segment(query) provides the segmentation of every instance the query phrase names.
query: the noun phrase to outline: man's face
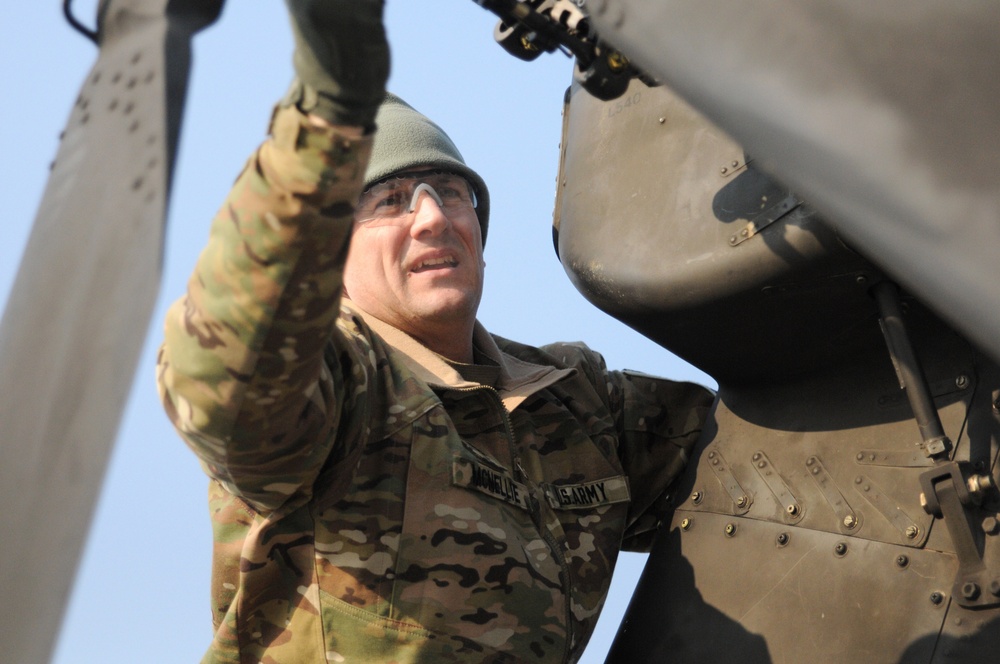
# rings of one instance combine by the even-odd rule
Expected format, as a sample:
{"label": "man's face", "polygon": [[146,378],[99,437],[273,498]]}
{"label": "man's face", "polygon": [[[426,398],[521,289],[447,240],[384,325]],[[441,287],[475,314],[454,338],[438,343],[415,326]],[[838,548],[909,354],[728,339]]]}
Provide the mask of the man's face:
{"label": "man's face", "polygon": [[[474,321],[482,293],[484,273],[481,231],[476,213],[468,199],[468,191],[448,188],[455,176],[441,178],[425,171],[406,173],[403,178],[378,191],[374,188],[363,196],[357,214],[344,280],[347,295],[365,311],[427,343],[427,334],[440,334],[442,329],[454,327],[454,333],[464,333]],[[429,182],[438,196],[432,196],[423,186],[417,186],[420,181]],[[385,216],[364,219],[372,214]],[[468,186],[459,179],[462,187]]]}

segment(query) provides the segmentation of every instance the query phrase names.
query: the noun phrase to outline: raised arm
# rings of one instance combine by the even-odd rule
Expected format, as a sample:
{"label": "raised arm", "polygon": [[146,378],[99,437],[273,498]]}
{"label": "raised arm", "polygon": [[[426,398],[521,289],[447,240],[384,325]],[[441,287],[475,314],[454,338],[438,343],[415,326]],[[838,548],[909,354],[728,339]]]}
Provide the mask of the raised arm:
{"label": "raised arm", "polygon": [[183,437],[200,458],[208,474],[259,509],[274,510],[291,499],[307,497],[310,484],[332,444],[342,383],[325,368],[322,352],[335,328],[355,202],[360,192],[370,150],[374,118],[388,72],[388,53],[381,21],[382,2],[288,0],[296,41],[294,86],[272,117],[269,137],[250,159],[212,224],[208,244],[199,259],[184,296],[168,310],[158,366],[158,383],[165,410]]}

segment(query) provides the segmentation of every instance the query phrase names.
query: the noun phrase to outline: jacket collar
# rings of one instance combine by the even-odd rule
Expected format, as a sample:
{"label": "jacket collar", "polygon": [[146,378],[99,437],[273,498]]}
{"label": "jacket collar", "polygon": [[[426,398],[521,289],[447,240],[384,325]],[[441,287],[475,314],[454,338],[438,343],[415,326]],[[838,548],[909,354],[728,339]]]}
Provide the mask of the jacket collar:
{"label": "jacket collar", "polygon": [[[532,394],[553,384],[575,373],[575,369],[563,369],[527,362],[501,351],[493,337],[477,320],[473,334],[473,343],[478,350],[500,367],[500,376],[497,389],[506,408],[511,412]],[[465,389],[481,387],[479,383],[466,380],[443,358],[426,347],[413,337],[370,314],[345,298],[342,303],[353,312],[361,316],[370,329],[395,350],[399,359],[418,377],[433,387],[451,389]]]}

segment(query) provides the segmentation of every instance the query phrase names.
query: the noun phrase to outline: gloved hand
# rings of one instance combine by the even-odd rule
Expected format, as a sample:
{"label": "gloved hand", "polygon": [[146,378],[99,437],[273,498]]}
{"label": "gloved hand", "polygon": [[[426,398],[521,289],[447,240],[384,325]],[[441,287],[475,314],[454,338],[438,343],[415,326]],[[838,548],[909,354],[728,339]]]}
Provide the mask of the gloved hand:
{"label": "gloved hand", "polygon": [[373,128],[376,111],[383,98],[389,71],[389,51],[382,20],[384,0],[286,0],[295,39],[294,66],[297,79],[284,102],[297,105],[302,111],[317,115],[333,124],[361,126],[368,130]]}

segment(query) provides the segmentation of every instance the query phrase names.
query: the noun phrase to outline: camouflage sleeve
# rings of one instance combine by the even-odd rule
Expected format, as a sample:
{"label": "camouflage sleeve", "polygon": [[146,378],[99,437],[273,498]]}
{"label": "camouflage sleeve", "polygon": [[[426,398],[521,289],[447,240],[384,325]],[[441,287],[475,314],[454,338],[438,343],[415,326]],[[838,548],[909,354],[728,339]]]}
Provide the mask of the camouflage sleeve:
{"label": "camouflage sleeve", "polygon": [[631,501],[627,527],[622,548],[631,551],[648,551],[668,504],[670,489],[685,467],[691,450],[697,441],[714,400],[714,392],[694,383],[673,381],[630,371],[609,371],[605,369],[611,407],[619,433],[619,456],[629,481]]}
{"label": "camouflage sleeve", "polygon": [[294,108],[282,108],[273,115],[269,138],[248,162],[212,225],[209,240],[199,259],[184,296],[168,310],[158,364],[158,387],[166,412],[186,442],[200,458],[207,473],[259,509],[272,510],[307,492],[329,450],[331,429],[336,426],[337,395],[330,393],[335,381],[321,359],[339,313],[342,273],[351,231],[353,207],[360,190],[371,146],[371,138],[348,138],[334,129],[316,127]]}

